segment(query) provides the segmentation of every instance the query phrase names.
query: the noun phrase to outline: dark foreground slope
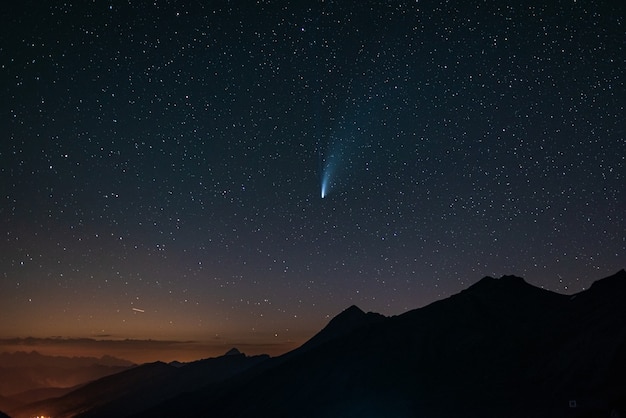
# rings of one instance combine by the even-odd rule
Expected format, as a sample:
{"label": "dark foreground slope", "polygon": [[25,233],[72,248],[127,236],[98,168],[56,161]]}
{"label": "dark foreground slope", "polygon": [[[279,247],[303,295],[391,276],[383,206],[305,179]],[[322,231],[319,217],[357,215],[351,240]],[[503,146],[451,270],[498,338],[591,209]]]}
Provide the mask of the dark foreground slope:
{"label": "dark foreground slope", "polygon": [[392,318],[364,317],[352,308],[348,323],[356,323],[337,333],[327,332],[306,350],[300,350],[263,364],[225,382],[181,395],[137,415],[137,417],[320,417],[383,416],[406,417],[568,417],[572,416],[609,417],[611,412],[625,414],[623,400],[626,396],[626,272],[621,271],[615,275],[597,282],[588,290],[573,296],[560,295],[534,287],[517,277],[486,278],[462,292],[443,301]]}

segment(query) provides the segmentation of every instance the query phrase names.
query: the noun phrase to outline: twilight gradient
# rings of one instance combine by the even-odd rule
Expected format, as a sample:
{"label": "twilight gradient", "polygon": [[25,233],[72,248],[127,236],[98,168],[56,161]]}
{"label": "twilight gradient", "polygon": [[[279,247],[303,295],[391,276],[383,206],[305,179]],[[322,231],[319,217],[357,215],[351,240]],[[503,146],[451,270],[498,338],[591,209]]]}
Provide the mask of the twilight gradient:
{"label": "twilight gradient", "polygon": [[7,4],[1,16],[0,77],[2,81],[0,163],[0,335],[5,345],[61,339],[119,341],[190,341],[215,355],[236,344],[248,353],[285,351],[310,337],[331,317],[352,304],[390,316],[456,293],[484,276],[519,275],[532,284],[563,293],[574,293],[626,266],[626,189],[624,1],[482,2],[348,1],[258,2],[41,2],[29,0]]}

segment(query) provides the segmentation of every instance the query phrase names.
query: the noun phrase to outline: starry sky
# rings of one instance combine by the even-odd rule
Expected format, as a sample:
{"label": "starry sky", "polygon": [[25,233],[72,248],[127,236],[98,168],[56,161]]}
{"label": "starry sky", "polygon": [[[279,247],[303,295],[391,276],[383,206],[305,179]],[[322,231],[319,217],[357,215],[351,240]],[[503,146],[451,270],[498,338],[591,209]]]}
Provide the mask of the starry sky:
{"label": "starry sky", "polygon": [[206,354],[212,345],[244,345],[244,351],[279,353],[300,344],[351,303],[390,316],[457,293],[487,275],[516,274],[534,285],[562,293],[574,293],[626,266],[625,3],[610,0],[548,2],[355,0],[339,1],[25,1],[7,4],[0,13],[1,142],[0,147],[0,338],[124,339],[202,342]]}

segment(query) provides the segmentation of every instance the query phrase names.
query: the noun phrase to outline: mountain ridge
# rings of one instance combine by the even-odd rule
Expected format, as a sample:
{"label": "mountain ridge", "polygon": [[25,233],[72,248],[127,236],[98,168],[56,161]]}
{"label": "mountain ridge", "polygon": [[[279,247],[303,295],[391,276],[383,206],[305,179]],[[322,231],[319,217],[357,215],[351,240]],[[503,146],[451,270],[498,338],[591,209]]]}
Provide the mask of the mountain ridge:
{"label": "mountain ridge", "polygon": [[326,326],[307,341],[300,347],[294,351],[301,351],[311,349],[357,330],[361,328],[375,325],[385,320],[387,318],[381,314],[370,312],[366,313],[355,305],[351,305],[331,319]]}
{"label": "mountain ridge", "polygon": [[[618,377],[609,370],[624,370],[626,337],[626,322],[608,321],[617,331],[615,337],[602,340],[606,346],[594,344],[608,316],[622,318],[626,309],[613,303],[608,311],[588,319],[586,332],[580,333],[579,325],[587,320],[585,298],[574,298],[538,288],[514,276],[504,276],[505,280],[490,278],[446,299],[352,331],[289,357],[285,362],[242,382],[216,397],[204,391],[173,399],[136,417],[164,417],[175,413],[179,416],[199,417],[204,409],[214,411],[214,416],[300,416],[307,417],[330,416],[379,415],[440,417],[505,415],[511,417],[531,416],[540,417],[567,416],[570,397],[581,404],[580,413],[597,413],[598,409],[623,408],[618,396],[626,393],[620,389]],[[580,373],[594,378],[588,382],[575,378]],[[618,354],[606,357],[602,354],[611,351]],[[611,387],[598,392],[603,383]],[[351,309],[356,317],[363,317],[356,310]]]}
{"label": "mountain ridge", "polygon": [[[134,395],[113,399],[97,408],[88,409],[77,416],[96,418],[109,416],[158,417],[202,417],[209,411],[216,417],[300,416],[305,417],[345,416],[452,417],[507,416],[513,418],[528,416],[539,418],[572,416],[568,401],[577,401],[579,416],[609,416],[612,410],[624,416],[626,391],[626,304],[620,303],[626,296],[626,272],[621,271],[598,281],[588,289],[573,295],[563,295],[536,287],[517,276],[485,277],[462,291],[443,300],[391,317],[365,312],[353,305],[336,315],[315,335],[300,347],[280,357],[248,357],[233,348],[221,357],[168,367],[167,374],[154,379],[137,380],[134,387],[142,389]],[[195,386],[188,382],[203,379],[221,369],[223,378],[208,379]],[[92,385],[91,396],[95,404],[104,392]],[[215,362],[223,362],[223,369],[213,368]]]}

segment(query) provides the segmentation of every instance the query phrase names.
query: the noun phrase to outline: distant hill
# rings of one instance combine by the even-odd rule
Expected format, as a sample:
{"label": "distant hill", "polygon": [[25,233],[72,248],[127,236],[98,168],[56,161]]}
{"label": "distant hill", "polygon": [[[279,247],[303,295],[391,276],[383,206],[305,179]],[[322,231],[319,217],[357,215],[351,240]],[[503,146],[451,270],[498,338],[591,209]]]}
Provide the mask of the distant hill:
{"label": "distant hill", "polygon": [[328,325],[301,347],[275,359],[266,356],[248,357],[233,349],[222,357],[186,364],[147,364],[95,381],[61,397],[7,411],[17,418],[32,416],[44,411],[56,417],[237,417],[371,417],[470,418],[503,416],[508,418],[599,417],[626,417],[626,272],[622,271],[596,282],[589,289],[574,295],[562,295],[532,286],[519,277],[484,278],[460,293],[422,308],[391,317],[365,312],[353,305],[331,320]]}
{"label": "distant hill", "polygon": [[31,367],[40,366],[62,368],[70,368],[87,367],[97,365],[108,367],[130,367],[136,365],[129,361],[110,356],[103,356],[99,358],[95,357],[77,357],[55,356],[42,355],[36,351],[26,352],[19,351],[11,353],[4,352],[0,353],[0,367]]}
{"label": "distant hill", "polygon": [[[57,387],[47,388],[35,389],[19,393],[11,396],[11,399],[18,402],[22,405],[30,404],[36,402],[47,399],[59,397],[78,389],[81,385],[76,386],[64,388],[55,388]],[[16,409],[14,408],[8,408],[7,406],[6,410]]]}
{"label": "distant hill", "polygon": [[247,369],[268,359],[268,356],[247,356],[232,348],[224,356],[182,364],[171,365],[160,362],[144,364],[117,374],[97,380],[61,397],[42,401],[9,411],[14,418],[29,417],[40,415],[59,417],[83,416],[88,417],[121,417],[144,410],[172,397],[184,392],[197,390],[211,383],[219,383]]}
{"label": "distant hill", "polygon": [[91,357],[76,357],[46,356],[34,351],[30,352],[0,353],[0,409],[7,410],[13,409],[16,403],[30,402],[46,395],[41,392],[37,393],[31,391],[59,389],[55,394],[60,394],[65,389],[89,382],[108,375],[114,374],[134,366],[134,364],[128,361],[108,356],[99,358]]}

